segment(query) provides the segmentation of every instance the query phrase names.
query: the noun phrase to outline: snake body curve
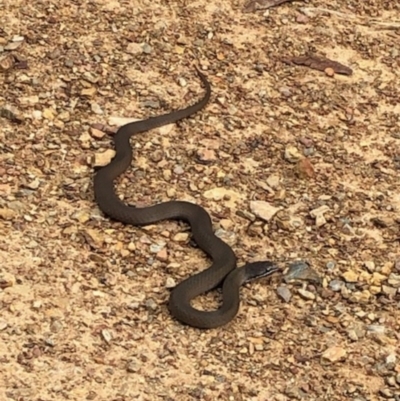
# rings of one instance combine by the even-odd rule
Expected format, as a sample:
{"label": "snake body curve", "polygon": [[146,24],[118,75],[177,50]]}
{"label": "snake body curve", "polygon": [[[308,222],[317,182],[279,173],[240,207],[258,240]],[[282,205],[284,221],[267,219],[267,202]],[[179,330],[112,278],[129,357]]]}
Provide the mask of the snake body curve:
{"label": "snake body curve", "polygon": [[[267,261],[250,263],[236,269],[236,257],[231,247],[214,234],[211,219],[208,213],[199,205],[184,201],[171,201],[154,205],[149,207],[137,208],[124,204],[117,195],[114,188],[114,180],[130,166],[133,156],[130,140],[132,136],[188,117],[206,106],[211,96],[211,87],[205,76],[196,69],[199,76],[206,90],[204,97],[196,103],[183,109],[121,126],[113,138],[116,154],[109,164],[99,169],[94,176],[94,189],[95,199],[102,212],[115,220],[137,226],[143,226],[170,219],[185,221],[191,226],[193,238],[197,244],[212,260],[212,264],[209,268],[186,279],[175,287],[171,292],[168,307],[172,315],[180,321],[194,327],[208,329],[224,325],[233,319],[238,311],[240,303],[239,289],[242,284],[250,280],[261,277],[268,276],[279,269],[271,262]],[[200,295],[221,285],[223,301],[221,307],[214,311],[202,311],[191,307],[191,300]]]}

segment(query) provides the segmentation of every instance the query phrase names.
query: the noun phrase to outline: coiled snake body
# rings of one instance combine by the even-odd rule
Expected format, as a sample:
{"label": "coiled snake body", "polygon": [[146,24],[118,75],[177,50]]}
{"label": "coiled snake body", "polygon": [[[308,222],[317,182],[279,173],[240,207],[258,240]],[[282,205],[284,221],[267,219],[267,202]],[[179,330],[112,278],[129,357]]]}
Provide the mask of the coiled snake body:
{"label": "coiled snake body", "polygon": [[[267,261],[250,263],[236,269],[236,258],[232,248],[214,234],[210,215],[200,206],[186,201],[171,201],[144,208],[137,208],[124,204],[117,195],[114,188],[114,180],[130,166],[133,154],[130,144],[130,139],[133,135],[181,120],[200,110],[208,103],[211,93],[211,87],[204,75],[197,70],[199,76],[206,89],[206,93],[202,99],[193,105],[181,110],[135,122],[122,126],[113,137],[116,153],[112,161],[97,171],[94,178],[94,187],[95,199],[100,209],[108,216],[121,222],[138,226],[143,226],[169,219],[181,220],[190,224],[195,242],[212,260],[212,265],[207,269],[188,278],[176,286],[171,292],[168,306],[172,315],[183,323],[199,328],[213,328],[224,325],[234,318],[238,311],[240,302],[239,291],[240,287],[243,283],[256,278],[267,276],[279,269],[271,262]],[[196,297],[222,284],[223,301],[220,308],[214,311],[201,311],[192,307],[190,301]]]}

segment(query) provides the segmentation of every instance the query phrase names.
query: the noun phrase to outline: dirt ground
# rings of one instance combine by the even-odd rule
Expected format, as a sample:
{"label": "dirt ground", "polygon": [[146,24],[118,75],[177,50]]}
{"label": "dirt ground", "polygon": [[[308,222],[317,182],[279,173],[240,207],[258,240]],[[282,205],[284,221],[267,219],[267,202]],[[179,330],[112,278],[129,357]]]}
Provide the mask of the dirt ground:
{"label": "dirt ground", "polygon": [[[80,400],[225,400],[229,401],[344,400],[400,400],[400,182],[400,5],[397,1],[371,0],[296,1],[246,14],[243,1],[131,1],[0,0],[0,106],[1,112],[0,157],[0,399],[20,401]],[[241,263],[272,258],[285,270],[293,261],[307,261],[321,281],[291,280],[281,274],[244,285],[239,315],[227,326],[206,331],[188,327],[171,318],[166,306],[171,286],[210,264],[203,253],[190,245],[190,230],[183,224],[168,221],[141,229],[111,221],[95,205],[92,186],[94,166],[109,158],[114,146],[104,127],[121,124],[124,118],[140,119],[186,106],[204,95],[193,65],[199,66],[212,84],[212,99],[205,109],[187,120],[143,134],[132,140],[136,152],[132,166],[118,181],[118,193],[127,203],[148,205],[171,199],[183,199],[199,203],[211,214],[217,233],[232,246]],[[323,56],[353,69],[349,76],[287,63],[288,58],[308,55]],[[218,305],[218,291],[196,300],[198,308]]]}

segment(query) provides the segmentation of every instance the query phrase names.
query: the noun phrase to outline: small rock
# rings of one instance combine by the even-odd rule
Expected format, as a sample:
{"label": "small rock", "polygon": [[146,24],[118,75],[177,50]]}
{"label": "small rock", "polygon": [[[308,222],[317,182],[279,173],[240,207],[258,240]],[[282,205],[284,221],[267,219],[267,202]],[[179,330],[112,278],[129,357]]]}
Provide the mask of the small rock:
{"label": "small rock", "polygon": [[384,388],[379,390],[379,393],[386,398],[390,398],[394,395],[393,394],[391,390],[387,388]]}
{"label": "small rock", "polygon": [[397,289],[396,288],[384,285],[382,285],[382,292],[386,295],[391,296],[389,297],[394,297],[396,295],[397,291]]}
{"label": "small rock", "polygon": [[315,294],[311,292],[304,289],[299,289],[298,292],[304,299],[311,300],[315,300]]}
{"label": "small rock", "polygon": [[151,299],[146,300],[145,304],[147,309],[153,311],[157,310],[158,306],[156,302],[155,303],[154,299],[150,298]]}
{"label": "small rock", "polygon": [[176,242],[184,242],[188,241],[189,235],[188,233],[178,233],[174,235],[173,240]]}
{"label": "small rock", "polygon": [[290,145],[291,146],[286,147],[285,151],[284,158],[291,163],[296,163],[303,157],[299,150],[294,146]]}
{"label": "small rock", "polygon": [[382,282],[383,281],[387,279],[387,277],[377,272],[372,273],[371,284],[379,286]]}
{"label": "small rock", "polygon": [[267,202],[263,201],[251,201],[250,204],[250,209],[253,214],[262,219],[266,221],[270,221],[278,211],[282,209],[283,208],[273,206]]}
{"label": "small rock", "polygon": [[132,122],[140,121],[140,119],[135,118],[131,118],[121,117],[111,116],[108,120],[108,125],[112,126],[116,126],[119,127],[128,124]]}
{"label": "small rock", "polygon": [[324,205],[320,207],[311,211],[310,213],[311,217],[315,218],[316,222],[316,226],[319,227],[323,226],[326,222],[324,215],[330,208],[328,206]]}
{"label": "small rock", "polygon": [[50,329],[52,333],[56,333],[60,332],[63,328],[63,327],[62,323],[58,320],[55,320],[51,323],[50,328]]}
{"label": "small rock", "polygon": [[289,302],[292,296],[292,294],[290,290],[285,286],[279,286],[277,289],[277,293],[285,302]]}
{"label": "small rock", "polygon": [[163,171],[163,177],[166,181],[170,181],[172,177],[172,171],[169,169],[167,169]]}
{"label": "small rock", "polygon": [[7,45],[5,47],[6,50],[14,50],[18,48],[24,41],[24,36],[14,35],[11,42]]}
{"label": "small rock", "polygon": [[98,139],[102,139],[105,135],[106,134],[102,131],[98,129],[91,127],[90,129],[90,133],[92,137]]}
{"label": "small rock", "polygon": [[[19,103],[23,105],[37,105],[35,104],[39,103],[39,98],[37,95],[33,95],[31,96],[26,97],[22,97],[19,99]],[[42,117],[43,116],[43,112],[41,112]]]}
{"label": "small rock", "polygon": [[147,100],[149,101],[145,101],[142,103],[144,107],[151,108],[156,110],[160,108],[161,106],[159,101],[157,100]]}
{"label": "small rock", "polygon": [[307,148],[311,148],[313,146],[314,140],[313,142],[312,138],[306,137],[300,137],[299,140],[299,142]]}
{"label": "small rock", "polygon": [[332,77],[335,75],[335,72],[333,68],[329,68],[329,67],[324,70],[324,71],[327,76]]}
{"label": "small rock", "polygon": [[364,265],[370,273],[373,273],[375,270],[375,263],[372,261],[366,261],[364,264]]}
{"label": "small rock", "polygon": [[321,282],[321,278],[315,270],[310,267],[308,263],[301,261],[296,261],[290,264],[287,272],[284,276],[285,283],[293,280],[302,280],[312,282],[319,284]]}
{"label": "small rock", "polygon": [[215,235],[219,238],[221,239],[229,245],[231,246],[236,243],[237,239],[236,235],[234,232],[228,231],[223,230],[225,229],[219,228],[215,231]]}
{"label": "small rock", "polygon": [[386,382],[389,386],[394,387],[396,386],[396,380],[394,376],[391,376],[386,378]]}
{"label": "small rock", "polygon": [[356,331],[354,330],[349,330],[347,333],[349,338],[353,341],[358,341],[359,339]]}
{"label": "small rock", "polygon": [[276,225],[283,230],[291,232],[299,230],[300,227],[304,226],[304,222],[301,217],[297,216],[294,215],[287,211],[281,210],[275,215],[276,221]]}
{"label": "small rock", "polygon": [[175,281],[172,277],[168,277],[165,284],[165,287],[168,289],[174,288],[176,286],[176,282]]}
{"label": "small rock", "polygon": [[340,291],[343,286],[345,285],[343,281],[335,279],[331,281],[330,280],[329,287],[332,291],[336,292]]}
{"label": "small rock", "polygon": [[251,213],[245,210],[238,210],[236,213],[238,216],[250,221],[253,222],[256,220],[256,217]]}
{"label": "small rock", "polygon": [[358,281],[359,275],[358,273],[352,270],[350,270],[341,275],[342,277],[346,282],[350,283],[354,283]]}
{"label": "small rock", "polygon": [[164,262],[168,260],[168,253],[166,248],[161,249],[156,255],[156,259]]}
{"label": "small rock", "polygon": [[365,290],[363,291],[358,291],[354,293],[350,296],[350,300],[351,302],[360,303],[368,303],[371,297],[371,293],[369,290]]}
{"label": "small rock", "polygon": [[106,329],[103,329],[101,332],[103,339],[107,342],[105,343],[110,343],[112,339],[112,335],[110,331]]}
{"label": "small rock", "polygon": [[149,44],[145,43],[143,46],[143,52],[147,54],[150,54],[153,50],[151,46]]}
{"label": "small rock", "polygon": [[102,246],[104,242],[104,234],[98,230],[94,229],[87,228],[83,233],[87,242],[92,248],[96,249],[100,249]]}
{"label": "small rock", "polygon": [[132,42],[133,43],[129,43],[126,49],[126,52],[130,54],[137,55],[142,53],[143,51],[142,45],[141,44]]}
{"label": "small rock", "polygon": [[165,249],[166,243],[161,241],[155,244],[151,244],[150,247],[150,252],[152,253],[156,253],[160,252],[164,247]]}
{"label": "small rock", "polygon": [[128,304],[127,307],[132,310],[138,309],[140,305],[139,306],[139,302],[132,302]]}
{"label": "small rock", "polygon": [[384,263],[380,270],[380,273],[386,275],[384,276],[389,276],[391,273],[393,269],[393,262],[388,262]]}
{"label": "small rock", "polygon": [[355,230],[353,228],[350,224],[347,223],[343,225],[341,230],[344,234],[349,235],[353,235],[355,234]]}
{"label": "small rock", "polygon": [[82,89],[80,93],[83,97],[84,96],[91,98],[97,93],[97,89],[95,87],[91,86],[92,87],[84,88]]}
{"label": "small rock", "polygon": [[396,362],[396,354],[394,353],[392,353],[388,355],[387,356],[385,359],[385,363],[388,364],[395,364]]}
{"label": "small rock", "polygon": [[399,288],[400,286],[400,276],[399,274],[391,273],[388,279],[388,284],[394,287]]}
{"label": "small rock", "polygon": [[71,217],[75,220],[76,220],[83,224],[90,220],[90,214],[87,210],[83,209],[81,210],[76,211],[78,212],[73,213]]}
{"label": "small rock", "polygon": [[270,188],[277,189],[280,185],[280,177],[277,175],[272,175],[267,178],[266,182]]}
{"label": "small rock", "polygon": [[15,216],[16,218],[17,212],[11,209],[7,208],[0,208],[0,218],[4,220],[12,220]]}
{"label": "small rock", "polygon": [[86,131],[82,133],[79,137],[79,141],[84,143],[86,142],[90,142],[91,138],[90,134]]}
{"label": "small rock", "polygon": [[49,120],[53,120],[54,118],[54,111],[51,109],[47,108],[43,110],[42,114],[45,119]]}
{"label": "small rock", "polygon": [[16,280],[16,278],[12,275],[8,273],[3,273],[1,274],[0,275],[0,289],[4,289],[10,287],[11,287],[15,284]]}
{"label": "small rock", "polygon": [[371,294],[376,295],[381,293],[382,291],[382,290],[381,286],[373,286],[373,285],[369,287],[369,290]]}
{"label": "small rock", "polygon": [[206,163],[211,162],[217,160],[217,157],[215,151],[211,149],[199,149],[196,154],[199,161]]}
{"label": "small rock", "polygon": [[368,331],[375,334],[384,334],[386,330],[385,326],[379,325],[370,325],[368,326],[367,327],[367,331]]}
{"label": "small rock", "polygon": [[110,162],[113,158],[114,157],[116,152],[112,149],[109,149],[101,153],[96,153],[94,159],[94,166],[96,167],[100,167],[105,166],[110,163]]}
{"label": "small rock", "polygon": [[126,368],[127,372],[131,373],[135,373],[139,371],[141,366],[139,361],[136,359],[131,359],[126,366]]}
{"label": "small rock", "polygon": [[226,205],[228,206],[232,206],[233,207],[236,203],[237,201],[243,198],[243,194],[236,192],[233,190],[220,187],[216,187],[208,190],[203,193],[203,196],[207,199],[211,200],[218,201],[224,200]]}
{"label": "small rock", "polygon": [[42,306],[42,301],[38,300],[36,301],[34,301],[32,305],[32,308],[35,309],[40,309]]}
{"label": "small rock", "polygon": [[159,128],[158,130],[161,136],[166,137],[172,130],[174,126],[174,125],[172,122],[171,124],[167,124]]}
{"label": "small rock", "polygon": [[40,180],[37,178],[36,178],[25,186],[28,188],[34,190],[38,189],[40,185]]}
{"label": "small rock", "polygon": [[174,168],[173,172],[177,175],[182,175],[184,172],[184,170],[182,166],[178,165],[177,164]]}
{"label": "small rock", "polygon": [[176,189],[171,187],[167,189],[167,194],[168,198],[172,199],[173,198],[176,196]]}
{"label": "small rock", "polygon": [[32,117],[36,120],[41,120],[43,116],[42,117],[42,112],[39,110],[33,110],[32,113]]}
{"label": "small rock", "polygon": [[308,158],[303,158],[298,161],[296,166],[296,170],[300,178],[313,178],[315,175],[315,171],[313,166]]}
{"label": "small rock", "polygon": [[329,348],[322,354],[322,359],[330,362],[333,363],[343,360],[346,358],[347,354],[346,350],[343,348],[338,346],[334,346]]}
{"label": "small rock", "polygon": [[233,222],[231,220],[227,219],[221,219],[219,222],[220,225],[224,230],[229,231],[233,226]]}
{"label": "small rock", "polygon": [[286,86],[281,86],[283,87],[279,87],[278,89],[281,94],[286,97],[290,97],[292,95],[292,91],[291,91],[290,87]]}
{"label": "small rock", "polygon": [[[104,114],[104,112],[100,105],[98,103],[94,102],[90,103],[91,109],[95,114],[100,115]],[[45,114],[43,112],[43,116],[46,118]]]}

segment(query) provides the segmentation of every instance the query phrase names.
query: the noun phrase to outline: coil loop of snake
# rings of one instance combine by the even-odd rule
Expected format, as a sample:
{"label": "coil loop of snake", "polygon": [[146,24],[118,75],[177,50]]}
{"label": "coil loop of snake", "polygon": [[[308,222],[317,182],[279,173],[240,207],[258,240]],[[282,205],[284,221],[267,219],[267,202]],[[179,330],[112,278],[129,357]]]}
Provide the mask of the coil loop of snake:
{"label": "coil loop of snake", "polygon": [[[110,163],[97,171],[94,177],[94,188],[95,200],[103,213],[115,220],[136,226],[143,226],[169,219],[180,220],[188,223],[191,227],[193,238],[199,247],[213,260],[210,267],[184,280],[171,291],[168,308],[172,315],[181,322],[194,327],[208,329],[224,325],[231,321],[239,311],[240,299],[239,290],[242,284],[254,279],[271,275],[278,270],[277,266],[269,261],[264,261],[249,263],[240,268],[236,266],[236,257],[231,247],[215,235],[212,228],[212,222],[208,213],[199,205],[183,201],[171,201],[144,208],[137,208],[124,204],[117,195],[114,188],[114,180],[130,166],[133,156],[130,140],[132,136],[188,117],[205,107],[211,97],[211,87],[205,76],[196,68],[198,74],[206,90],[204,97],[193,105],[176,111],[121,126],[113,138],[116,154]],[[212,311],[202,311],[191,307],[191,299],[222,285],[222,304],[219,309]]]}

